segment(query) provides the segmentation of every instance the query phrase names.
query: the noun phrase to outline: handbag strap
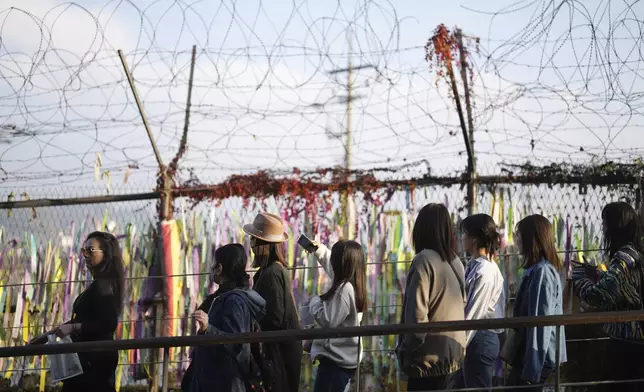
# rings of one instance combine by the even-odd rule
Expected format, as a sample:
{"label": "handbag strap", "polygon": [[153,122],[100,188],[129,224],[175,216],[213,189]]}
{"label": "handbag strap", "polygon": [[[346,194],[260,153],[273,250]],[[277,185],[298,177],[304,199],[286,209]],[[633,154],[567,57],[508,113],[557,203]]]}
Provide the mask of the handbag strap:
{"label": "handbag strap", "polygon": [[466,300],[466,295],[464,282],[461,279],[454,266],[453,265],[453,261],[448,262],[453,272],[456,277],[460,287],[463,300]]}

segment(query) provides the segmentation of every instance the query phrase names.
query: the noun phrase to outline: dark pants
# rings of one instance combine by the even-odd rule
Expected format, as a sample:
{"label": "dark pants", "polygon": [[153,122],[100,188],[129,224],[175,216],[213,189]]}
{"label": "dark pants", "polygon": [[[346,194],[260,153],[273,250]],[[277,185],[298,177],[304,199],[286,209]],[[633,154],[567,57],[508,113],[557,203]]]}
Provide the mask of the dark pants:
{"label": "dark pants", "polygon": [[498,334],[494,332],[486,330],[479,330],[474,335],[467,348],[463,366],[457,377],[456,384],[458,388],[480,388],[484,390],[493,386],[493,381],[495,366],[500,350],[500,343]]}
{"label": "dark pants", "polygon": [[[616,339],[610,339],[607,344],[605,356],[604,374],[602,374],[601,381],[624,380],[644,378],[644,344],[632,343]],[[621,383],[617,384],[607,384],[595,387],[591,391],[621,391],[625,392],[644,391],[644,383]]]}
{"label": "dark pants", "polygon": [[[543,367],[540,378],[539,383],[532,388],[526,388],[508,389],[505,391],[514,391],[518,392],[522,391],[527,392],[540,392],[543,390],[543,386],[548,380],[552,374],[555,368],[549,367]],[[518,366],[512,368],[508,377],[507,386],[522,386],[529,385],[525,381],[521,380],[522,366]]]}
{"label": "dark pants", "polygon": [[319,363],[314,386],[314,392],[344,392],[347,385],[351,380],[355,373],[355,369],[346,369],[337,365],[332,361],[326,358],[319,358]]}
{"label": "dark pants", "polygon": [[63,381],[63,386],[60,392],[83,392],[87,391],[92,392],[116,392],[114,378],[104,379],[106,378],[95,377],[90,373],[88,374],[84,374]]}
{"label": "dark pants", "polygon": [[409,378],[407,386],[407,391],[422,391],[439,390],[443,390],[448,389],[449,385],[448,384],[453,375],[445,375],[443,376],[438,376],[422,378]]}
{"label": "dark pants", "polygon": [[63,381],[63,386],[61,392],[115,392],[115,373],[118,363],[118,352],[99,352],[95,353],[79,353],[79,358],[83,367],[83,374]]}

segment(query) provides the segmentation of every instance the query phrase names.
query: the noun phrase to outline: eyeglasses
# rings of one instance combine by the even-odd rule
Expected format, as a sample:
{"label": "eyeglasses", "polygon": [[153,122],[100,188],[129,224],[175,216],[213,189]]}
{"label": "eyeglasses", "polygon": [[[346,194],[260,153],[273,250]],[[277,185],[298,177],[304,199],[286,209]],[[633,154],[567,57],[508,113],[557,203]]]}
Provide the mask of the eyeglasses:
{"label": "eyeglasses", "polygon": [[88,257],[92,254],[96,252],[101,252],[104,250],[99,248],[94,248],[88,247],[90,248],[81,248],[81,254],[86,257]]}

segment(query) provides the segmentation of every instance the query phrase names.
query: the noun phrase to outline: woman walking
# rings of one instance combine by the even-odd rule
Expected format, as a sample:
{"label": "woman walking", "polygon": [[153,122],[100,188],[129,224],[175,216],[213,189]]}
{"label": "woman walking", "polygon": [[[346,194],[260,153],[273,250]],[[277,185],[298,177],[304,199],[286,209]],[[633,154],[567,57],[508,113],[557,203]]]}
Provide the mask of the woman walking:
{"label": "woman walking", "polygon": [[[493,259],[500,242],[500,236],[493,218],[486,214],[475,214],[464,219],[461,224],[463,250],[471,255],[465,273],[465,284],[467,295],[467,302],[465,308],[465,320],[504,318],[505,306],[504,279],[498,266]],[[492,388],[495,366],[500,350],[499,334],[504,331],[500,330],[485,330],[471,331],[467,332],[466,353],[461,374],[458,381],[459,386],[466,388]]]}
{"label": "woman walking", "polygon": [[[121,312],[124,295],[124,279],[122,253],[118,241],[112,234],[98,231],[89,234],[81,251],[87,268],[92,276],[93,280],[89,287],[78,296],[73,305],[73,315],[70,321],[60,326],[54,331],[59,337],[70,336],[73,342],[81,342],[113,340]],[[63,381],[62,392],[115,392],[115,372],[118,362],[118,351],[107,351],[105,352],[79,352],[78,354],[83,370],[83,374]]]}
{"label": "woman walking", "polygon": [[[595,309],[603,311],[618,311],[639,310],[643,308],[644,246],[642,239],[643,232],[638,214],[629,204],[622,202],[614,202],[605,206],[602,212],[603,230],[603,243],[610,260],[608,271],[603,273],[593,266],[588,265],[576,268],[573,273],[574,289],[581,300]],[[610,323],[603,326],[604,331],[609,337],[606,358],[610,358],[604,365],[605,372],[602,381],[638,379],[644,372],[644,329],[641,322],[627,322],[625,323]],[[625,391],[641,391],[644,387],[638,383],[620,384],[619,389]],[[612,390],[616,388],[606,384],[601,390]]]}
{"label": "woman walking", "polygon": [[[291,280],[286,269],[287,265],[283,245],[289,238],[286,232],[284,223],[279,216],[262,212],[256,216],[252,224],[248,224],[243,227],[244,232],[250,236],[250,245],[254,255],[253,267],[259,268],[253,277],[254,289],[266,300],[266,315],[262,320],[260,324],[262,330],[267,331],[299,329],[299,319],[292,292]],[[299,390],[302,355],[302,341],[283,341],[263,344],[266,359],[273,362],[274,380],[273,391],[288,392],[295,392]]]}
{"label": "woman walking", "polygon": [[[313,297],[309,304],[309,311],[318,326],[325,328],[350,327],[359,326],[367,306],[367,300],[364,263],[365,259],[362,246],[354,241],[339,241],[329,250],[326,246],[315,243],[318,248],[315,253],[318,261],[332,281],[330,288],[322,295]],[[311,349],[311,361],[318,361],[318,365],[314,388],[314,392],[344,392],[354,375],[356,369],[359,365],[362,354],[361,338],[356,337],[314,340]]]}
{"label": "woman walking", "polygon": [[[561,278],[559,272],[562,266],[561,261],[556,251],[554,232],[551,223],[542,215],[531,215],[520,221],[516,226],[515,243],[523,259],[524,274],[516,296],[513,312],[514,317],[557,315],[563,314],[563,291]],[[555,370],[557,345],[556,332],[560,327],[560,363],[566,362],[565,331],[563,327],[545,326],[543,327],[531,327],[511,330],[502,351],[502,358],[512,366],[508,379],[509,385],[522,386],[535,385],[535,388],[521,388],[516,391],[541,391],[544,384]]]}
{"label": "woman walking", "polygon": [[[443,204],[427,204],[419,213],[413,228],[412,238],[416,254],[412,262],[407,279],[403,302],[402,324],[411,324],[431,322],[463,320],[465,300],[464,281],[464,268],[455,251],[455,240],[450,214]],[[408,377],[408,391],[435,390],[447,389],[448,384],[454,373],[460,369],[464,357],[466,336],[464,331],[424,333],[400,335],[396,351],[403,370]]]}
{"label": "woman walking", "polygon": [[[259,294],[249,288],[250,276],[246,273],[247,259],[245,248],[239,244],[228,244],[217,249],[215,253],[215,261],[211,271],[213,281],[219,285],[207,310],[197,310],[194,315],[198,328],[198,333],[204,335],[219,335],[252,332],[252,325],[264,316],[265,308],[265,301]],[[211,346],[196,346],[193,351],[191,365],[182,382],[182,392],[246,392],[252,384],[254,375],[251,366],[251,344],[228,344]]]}

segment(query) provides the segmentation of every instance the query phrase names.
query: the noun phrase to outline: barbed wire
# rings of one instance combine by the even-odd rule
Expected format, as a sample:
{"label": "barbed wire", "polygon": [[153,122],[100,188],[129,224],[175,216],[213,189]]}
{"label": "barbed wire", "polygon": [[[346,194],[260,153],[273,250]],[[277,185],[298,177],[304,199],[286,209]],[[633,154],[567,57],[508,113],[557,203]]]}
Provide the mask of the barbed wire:
{"label": "barbed wire", "polygon": [[[346,152],[344,137],[347,116],[346,73],[328,73],[346,67],[350,57],[354,68],[353,114],[352,163],[358,169],[428,160],[435,167],[464,165],[464,149],[452,103],[446,89],[426,67],[422,45],[438,21],[417,20],[418,5],[410,13],[408,4],[376,0],[311,7],[311,2],[294,3],[292,8],[270,7],[260,1],[239,7],[226,1],[213,8],[177,0],[154,0],[144,9],[129,1],[87,6],[81,1],[50,7],[17,3],[0,11],[0,178],[5,182],[64,182],[92,179],[106,181],[148,176],[157,167],[115,50],[124,49],[162,155],[168,160],[177,150],[183,126],[191,44],[198,46],[187,154],[179,167],[220,176],[253,170],[327,167],[341,163]],[[643,123],[640,75],[642,32],[642,3],[600,0],[591,9],[580,1],[519,2],[492,12],[465,7],[445,19],[462,20],[459,27],[481,39],[480,53],[471,56],[476,75],[472,91],[475,104],[476,146],[479,161],[491,168],[498,161],[609,160],[632,160],[644,153],[644,143],[637,128]],[[346,36],[353,37],[351,54]]]}

